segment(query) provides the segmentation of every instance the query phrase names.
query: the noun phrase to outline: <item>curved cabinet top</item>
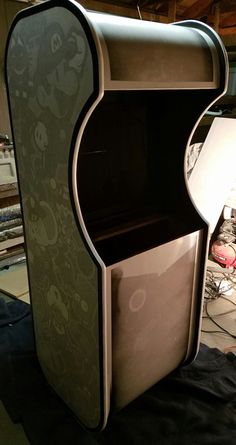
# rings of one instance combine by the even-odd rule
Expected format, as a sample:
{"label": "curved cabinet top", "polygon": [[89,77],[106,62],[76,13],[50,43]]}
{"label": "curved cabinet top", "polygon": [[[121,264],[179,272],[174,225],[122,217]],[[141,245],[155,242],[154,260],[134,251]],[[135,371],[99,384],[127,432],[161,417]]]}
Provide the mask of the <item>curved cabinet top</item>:
{"label": "curved cabinet top", "polygon": [[104,89],[216,89],[220,87],[224,90],[227,77],[227,59],[224,47],[219,37],[208,25],[195,21],[187,21],[174,24],[163,24],[91,12],[86,14],[97,33],[102,49],[104,64]]}
{"label": "curved cabinet top", "polygon": [[[164,24],[94,12],[87,11],[76,2],[72,0],[52,0],[20,12],[17,16],[17,20],[26,15],[36,13],[42,10],[58,7],[72,10],[79,21],[83,20],[89,30],[89,37],[91,45],[96,47],[94,56],[98,58],[100,93],[106,90],[133,90],[156,89],[220,89],[220,95],[226,91],[228,72],[227,56],[223,43],[215,31],[206,24],[192,20],[170,24]],[[91,40],[91,34],[94,41]]]}

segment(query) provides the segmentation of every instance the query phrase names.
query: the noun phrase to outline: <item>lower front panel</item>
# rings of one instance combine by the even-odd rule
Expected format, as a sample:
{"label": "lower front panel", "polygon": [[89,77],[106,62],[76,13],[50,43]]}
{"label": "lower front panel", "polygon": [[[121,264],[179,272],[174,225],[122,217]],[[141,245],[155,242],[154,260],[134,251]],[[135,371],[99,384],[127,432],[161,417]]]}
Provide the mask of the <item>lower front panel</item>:
{"label": "lower front panel", "polygon": [[116,408],[121,408],[158,381],[174,369],[188,357],[190,340],[192,330],[190,325],[194,322],[197,326],[194,314],[196,297],[195,280],[198,268],[199,250],[199,238],[200,232],[196,232],[118,263],[111,268],[112,296],[112,331],[113,403]]}

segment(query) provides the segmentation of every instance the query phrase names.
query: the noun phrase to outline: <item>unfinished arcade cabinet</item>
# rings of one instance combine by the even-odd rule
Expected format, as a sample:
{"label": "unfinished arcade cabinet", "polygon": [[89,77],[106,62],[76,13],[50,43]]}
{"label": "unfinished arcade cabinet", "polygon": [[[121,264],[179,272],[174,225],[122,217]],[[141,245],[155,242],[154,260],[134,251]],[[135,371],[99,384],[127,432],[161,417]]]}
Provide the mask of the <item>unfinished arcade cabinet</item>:
{"label": "unfinished arcade cabinet", "polygon": [[85,426],[93,431],[105,427],[110,410],[121,408],[178,366],[194,359],[198,347],[204,277],[204,267],[208,244],[208,227],[190,199],[185,176],[185,150],[195,126],[207,108],[225,92],[228,67],[224,47],[214,31],[202,23],[191,21],[167,25],[86,11],[76,1],[52,0],[24,10],[17,15],[10,30],[6,54],[6,78],[24,220],[28,270],[37,354],[47,380]]}

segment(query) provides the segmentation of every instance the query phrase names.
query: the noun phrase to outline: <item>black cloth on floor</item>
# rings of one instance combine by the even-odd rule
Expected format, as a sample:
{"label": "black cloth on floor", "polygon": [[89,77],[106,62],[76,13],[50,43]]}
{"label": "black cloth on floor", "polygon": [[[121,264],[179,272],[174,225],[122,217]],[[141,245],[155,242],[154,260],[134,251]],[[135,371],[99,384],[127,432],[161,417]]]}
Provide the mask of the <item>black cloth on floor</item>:
{"label": "black cloth on floor", "polygon": [[63,402],[48,385],[42,373],[35,354],[34,342],[30,306],[17,300],[7,303],[0,297],[0,397],[13,421],[22,423],[29,441],[33,445],[125,445],[236,445],[236,357],[231,353],[225,355],[220,351],[201,344],[197,358],[192,364],[174,371],[118,413],[111,417],[105,430],[101,433],[91,433],[84,430]]}

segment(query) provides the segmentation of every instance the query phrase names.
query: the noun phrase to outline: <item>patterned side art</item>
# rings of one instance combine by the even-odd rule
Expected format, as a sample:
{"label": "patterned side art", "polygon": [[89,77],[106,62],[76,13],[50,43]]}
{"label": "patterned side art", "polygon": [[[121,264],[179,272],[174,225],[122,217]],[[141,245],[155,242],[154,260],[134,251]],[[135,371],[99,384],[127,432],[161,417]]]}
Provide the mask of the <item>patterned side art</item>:
{"label": "patterned side art", "polygon": [[89,254],[77,227],[73,214],[68,185],[69,156],[74,126],[84,106],[94,91],[93,64],[92,56],[84,29],[77,18],[68,10],[60,7],[53,8],[24,16],[17,22],[9,41],[7,61],[7,70],[11,112],[25,225],[31,295],[38,356],[47,379],[83,422],[90,428],[96,428],[100,420],[100,379],[98,311],[98,267]]}

